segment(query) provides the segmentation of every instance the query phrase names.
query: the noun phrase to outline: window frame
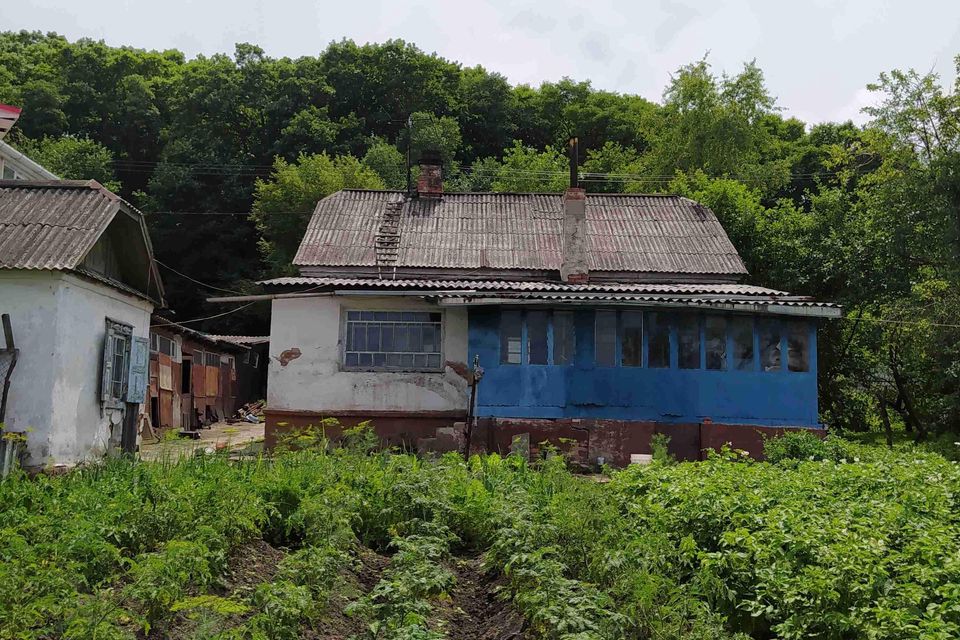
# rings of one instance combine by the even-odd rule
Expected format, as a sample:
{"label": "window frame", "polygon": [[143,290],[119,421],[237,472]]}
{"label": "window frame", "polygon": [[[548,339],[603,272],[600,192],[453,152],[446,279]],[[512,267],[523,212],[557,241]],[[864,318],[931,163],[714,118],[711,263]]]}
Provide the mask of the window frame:
{"label": "window frame", "polygon": [[[619,368],[620,334],[620,314],[618,309],[611,309],[599,308],[594,310],[594,314],[593,331],[594,335],[593,348],[593,363],[596,368],[602,368],[606,369],[615,368]],[[613,317],[613,351],[610,363],[601,363],[598,356],[599,334],[599,318],[601,313],[606,314],[611,314]]]}
{"label": "window frame", "polygon": [[[338,344],[338,370],[345,372],[371,372],[394,373],[412,372],[425,373],[442,373],[446,368],[445,350],[446,320],[446,313],[440,309],[412,309],[408,308],[394,309],[377,308],[373,309],[341,306],[340,329]],[[396,322],[402,323],[437,324],[439,328],[439,335],[437,339],[438,352],[408,352],[412,354],[433,355],[439,356],[439,366],[435,367],[427,366],[417,366],[357,365],[348,365],[346,361],[348,338],[349,316],[350,312],[385,313],[420,313],[439,314],[440,318],[438,322],[405,321],[401,320]],[[374,320],[367,321],[361,320],[358,322],[393,322],[395,321]]]}
{"label": "window frame", "polygon": [[[124,407],[128,393],[129,375],[133,353],[133,326],[127,323],[115,320],[108,317],[105,321],[105,330],[102,349],[102,361],[100,373],[100,403],[102,408],[118,409]],[[123,345],[119,373],[117,369],[117,348],[118,341],[122,341]],[[115,392],[119,384],[119,394]]]}

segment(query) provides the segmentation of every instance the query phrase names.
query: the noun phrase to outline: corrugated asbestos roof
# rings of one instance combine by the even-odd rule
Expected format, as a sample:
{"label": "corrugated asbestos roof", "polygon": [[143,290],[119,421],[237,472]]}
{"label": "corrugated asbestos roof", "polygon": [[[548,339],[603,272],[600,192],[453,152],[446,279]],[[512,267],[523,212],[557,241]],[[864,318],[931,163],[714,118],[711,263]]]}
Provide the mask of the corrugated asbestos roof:
{"label": "corrugated asbestos roof", "polygon": [[788,296],[787,292],[750,285],[738,284],[700,284],[626,283],[602,283],[572,284],[556,282],[545,282],[485,280],[373,279],[349,278],[308,277],[301,276],[276,278],[259,282],[259,284],[270,286],[303,286],[327,288],[400,289],[459,292],[464,291],[537,292],[602,293],[646,293],[695,295],[700,294],[710,294],[740,296]]}
{"label": "corrugated asbestos roof", "polygon": [[59,181],[41,182],[0,180],[0,268],[65,270],[77,268],[120,208],[122,200],[94,181]]}
{"label": "corrugated asbestos roof", "polygon": [[204,334],[210,339],[242,345],[251,345],[267,343],[269,342],[269,336],[248,336],[224,335]]}
{"label": "corrugated asbestos roof", "polygon": [[[396,267],[468,269],[558,270],[561,265],[563,204],[561,194],[470,193],[447,193],[440,199],[408,198],[400,191],[342,190],[318,202],[294,261],[296,266],[376,266],[375,240],[389,203],[402,203]],[[594,271],[741,275],[747,273],[744,265],[712,210],[681,196],[588,194],[586,201],[588,265]]]}
{"label": "corrugated asbestos roof", "polygon": [[258,284],[279,287],[293,287],[304,295],[335,291],[341,295],[361,294],[380,291],[434,299],[442,305],[566,304],[613,305],[662,305],[678,307],[710,308],[743,311],[762,311],[778,314],[835,317],[840,316],[840,307],[836,304],[815,301],[807,297],[792,295],[787,292],[745,284],[687,283],[598,283],[574,284],[551,282],[488,280],[370,279],[322,277],[283,277],[262,281]]}

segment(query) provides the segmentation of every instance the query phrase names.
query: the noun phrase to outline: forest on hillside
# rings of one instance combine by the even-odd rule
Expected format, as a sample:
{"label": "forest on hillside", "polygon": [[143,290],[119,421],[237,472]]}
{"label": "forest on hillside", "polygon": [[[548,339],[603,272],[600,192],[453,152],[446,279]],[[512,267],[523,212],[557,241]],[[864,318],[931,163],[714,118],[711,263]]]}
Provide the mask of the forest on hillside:
{"label": "forest on hillside", "polygon": [[[838,430],[904,428],[920,438],[960,432],[960,116],[960,86],[946,87],[932,74],[893,70],[867,82],[880,97],[867,125],[804,122],[783,116],[756,63],[747,63],[734,74],[717,73],[704,58],[676,70],[660,101],[594,89],[589,82],[570,80],[513,86],[499,73],[450,61],[399,40],[361,46],[349,40],[334,42],[316,56],[276,59],[253,44],[238,44],[233,55],[187,57],[177,50],[149,51],[34,32],[0,32],[0,102],[22,106],[24,115],[6,140],[65,178],[95,178],[116,190],[146,213],[171,305],[181,322],[223,312],[224,307],[203,302],[211,293],[253,290],[259,277],[285,273],[316,200],[343,187],[402,188],[406,181],[406,152],[441,150],[447,190],[558,191],[566,185],[565,141],[574,134],[580,139],[582,183],[592,192],[673,192],[701,201],[715,211],[750,269],[749,281],[842,304],[845,318],[822,326],[819,355],[821,418]],[[268,310],[263,306],[191,326],[221,332],[263,332]]]}

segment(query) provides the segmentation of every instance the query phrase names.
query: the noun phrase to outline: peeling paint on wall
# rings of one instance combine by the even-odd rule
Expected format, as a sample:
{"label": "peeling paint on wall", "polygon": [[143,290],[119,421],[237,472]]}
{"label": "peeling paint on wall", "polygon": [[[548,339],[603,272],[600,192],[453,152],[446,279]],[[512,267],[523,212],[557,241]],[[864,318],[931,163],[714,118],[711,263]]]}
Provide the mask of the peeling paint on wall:
{"label": "peeling paint on wall", "polygon": [[302,354],[299,348],[294,347],[283,351],[277,359],[280,362],[281,366],[287,366],[289,362],[302,356]]}

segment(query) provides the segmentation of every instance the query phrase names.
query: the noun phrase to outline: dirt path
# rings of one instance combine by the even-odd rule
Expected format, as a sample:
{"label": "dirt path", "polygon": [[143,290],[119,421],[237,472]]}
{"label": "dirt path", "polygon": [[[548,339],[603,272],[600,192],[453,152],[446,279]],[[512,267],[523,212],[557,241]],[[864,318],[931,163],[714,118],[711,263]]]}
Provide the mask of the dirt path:
{"label": "dirt path", "polygon": [[456,587],[452,590],[450,603],[444,603],[442,615],[446,623],[444,629],[449,640],[523,640],[528,637],[524,618],[509,601],[504,599],[505,580],[501,577],[489,576],[482,571],[481,558],[455,558],[450,568],[456,575]]}
{"label": "dirt path", "polygon": [[225,448],[233,450],[264,439],[264,423],[254,424],[240,421],[233,423],[219,422],[198,431],[200,438],[195,440],[170,436],[158,442],[146,439],[140,444],[140,458],[147,461],[169,460],[174,462],[182,458],[194,455],[197,450],[215,451]]}

